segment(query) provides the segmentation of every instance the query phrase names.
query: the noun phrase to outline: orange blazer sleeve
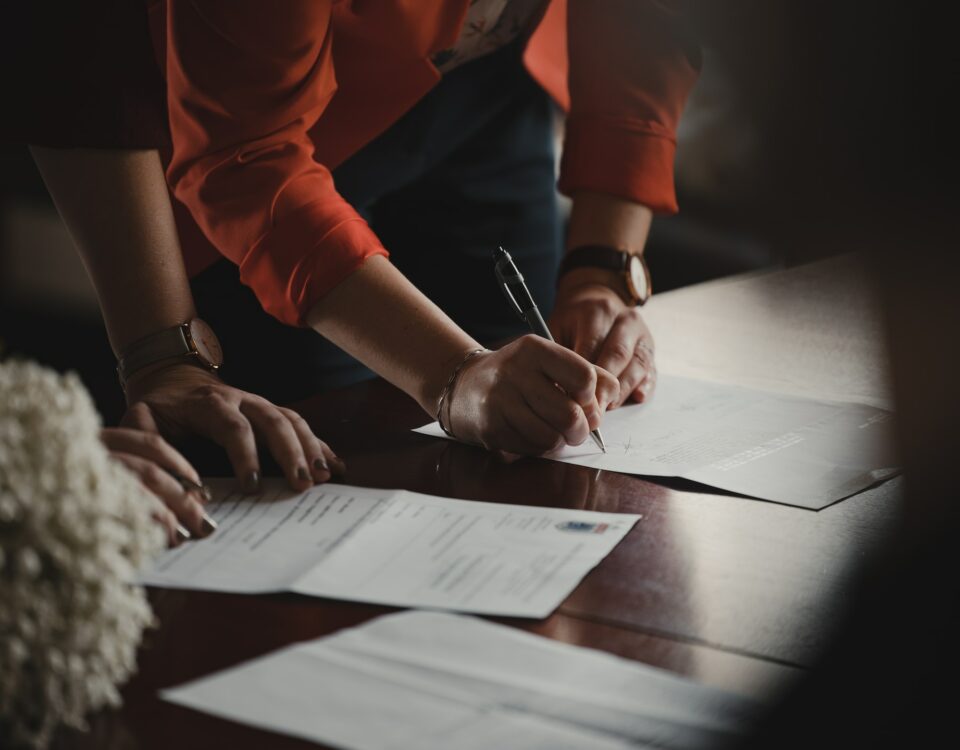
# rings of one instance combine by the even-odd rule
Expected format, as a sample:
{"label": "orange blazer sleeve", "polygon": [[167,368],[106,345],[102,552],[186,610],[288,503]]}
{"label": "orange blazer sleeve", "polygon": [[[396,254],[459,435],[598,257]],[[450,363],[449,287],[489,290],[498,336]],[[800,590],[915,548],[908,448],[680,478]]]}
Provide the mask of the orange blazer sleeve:
{"label": "orange blazer sleeve", "polygon": [[300,325],[310,307],[372,255],[387,255],[379,240],[355,210],[336,192],[330,171],[313,159],[313,145],[307,134],[337,90],[331,51],[331,0],[285,0],[280,6],[260,0],[168,0],[166,22],[166,67],[168,108],[173,150],[167,173],[172,190],[218,250],[238,265],[242,281],[253,289],[265,310],[287,324]]}
{"label": "orange blazer sleeve", "polygon": [[683,2],[646,0],[569,0],[567,21],[570,109],[567,121],[559,185],[566,194],[587,190],[619,196],[645,205],[662,214],[677,211],[673,174],[677,125],[688,94],[696,79],[699,66],[699,50],[688,42],[679,7]]}

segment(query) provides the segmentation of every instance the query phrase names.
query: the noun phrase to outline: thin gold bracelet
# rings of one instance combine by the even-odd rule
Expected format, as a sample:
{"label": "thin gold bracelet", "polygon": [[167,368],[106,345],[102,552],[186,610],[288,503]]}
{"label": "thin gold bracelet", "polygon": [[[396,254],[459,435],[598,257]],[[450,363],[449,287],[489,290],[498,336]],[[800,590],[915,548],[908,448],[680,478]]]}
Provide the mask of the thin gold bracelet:
{"label": "thin gold bracelet", "polygon": [[478,348],[468,352],[453,370],[450,375],[442,391],[438,401],[437,416],[437,421],[443,431],[452,438],[456,438],[452,431],[445,426],[442,420],[442,411],[445,400],[449,397],[458,376],[462,369],[470,360],[479,355],[490,351],[485,348]]}

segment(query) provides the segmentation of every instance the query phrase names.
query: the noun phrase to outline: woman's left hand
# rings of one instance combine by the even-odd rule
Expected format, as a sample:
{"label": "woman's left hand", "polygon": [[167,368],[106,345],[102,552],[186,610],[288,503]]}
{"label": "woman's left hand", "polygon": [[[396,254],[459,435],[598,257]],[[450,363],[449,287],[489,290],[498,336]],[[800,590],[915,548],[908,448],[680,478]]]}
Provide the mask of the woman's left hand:
{"label": "woman's left hand", "polygon": [[638,402],[643,402],[652,395],[656,382],[657,372],[655,363],[653,338],[637,307],[628,306],[613,289],[600,283],[587,282],[578,284],[561,285],[549,324],[557,342],[573,350],[589,361],[613,374],[621,382],[619,399],[608,406],[615,409],[630,398]]}

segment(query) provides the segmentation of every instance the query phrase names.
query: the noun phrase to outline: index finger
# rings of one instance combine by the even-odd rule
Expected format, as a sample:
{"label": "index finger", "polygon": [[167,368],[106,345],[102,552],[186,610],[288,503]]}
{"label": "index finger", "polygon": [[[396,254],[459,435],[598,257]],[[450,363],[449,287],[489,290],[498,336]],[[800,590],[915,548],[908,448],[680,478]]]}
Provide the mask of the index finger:
{"label": "index finger", "polygon": [[536,367],[552,382],[560,386],[567,395],[583,407],[592,403],[596,397],[597,381],[597,372],[593,365],[576,353],[560,345],[545,339],[534,339],[538,342],[530,347],[536,347]]}

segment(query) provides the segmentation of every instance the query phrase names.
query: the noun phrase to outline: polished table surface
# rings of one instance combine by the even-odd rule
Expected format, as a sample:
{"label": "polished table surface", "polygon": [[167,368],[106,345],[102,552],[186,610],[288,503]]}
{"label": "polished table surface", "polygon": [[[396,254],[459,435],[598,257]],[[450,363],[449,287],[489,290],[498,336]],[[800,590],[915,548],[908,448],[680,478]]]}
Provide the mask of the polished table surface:
{"label": "polished table surface", "polygon": [[[900,481],[895,479],[817,512],[718,492],[683,480],[651,480],[539,459],[507,460],[483,450],[409,432],[428,420],[413,401],[381,380],[318,396],[299,410],[349,464],[344,483],[406,489],[467,499],[638,513],[644,516],[624,540],[546,620],[499,620],[562,641],[601,649],[752,696],[771,697],[811,664],[838,617],[850,582],[850,567],[881,542],[898,517]],[[661,371],[808,395],[888,405],[881,322],[857,257],[843,256],[802,267],[717,281],[658,296],[645,309],[657,342]],[[139,657],[139,673],[124,690],[125,707],[94,716],[90,734],[64,732],[57,747],[140,748],[294,748],[314,745],[228,722],[159,701],[157,691],[301,640],[310,639],[360,623],[392,609],[292,595],[248,596],[156,589],[150,595],[160,626],[146,635]]]}

